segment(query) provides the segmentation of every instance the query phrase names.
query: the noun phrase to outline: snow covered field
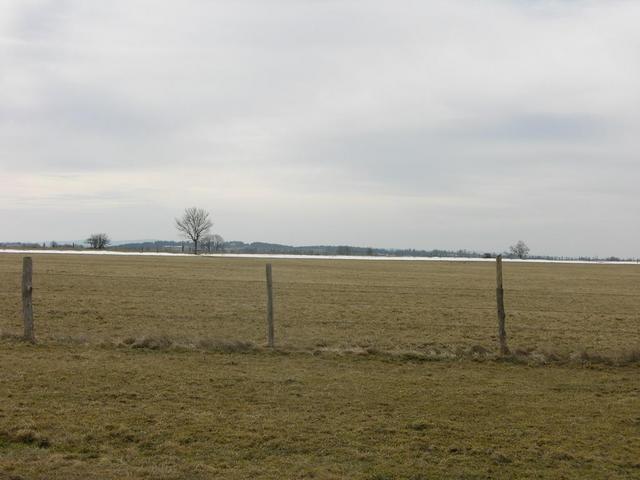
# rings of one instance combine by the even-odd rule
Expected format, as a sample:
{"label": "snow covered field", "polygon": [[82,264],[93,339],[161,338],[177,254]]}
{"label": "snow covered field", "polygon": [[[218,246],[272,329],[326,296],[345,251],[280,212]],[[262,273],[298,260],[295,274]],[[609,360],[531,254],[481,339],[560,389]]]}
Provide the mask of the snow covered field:
{"label": "snow covered field", "polygon": [[[352,260],[375,261],[422,261],[475,262],[492,262],[496,260],[492,258],[441,257],[419,257],[369,256],[346,256],[312,255],[270,254],[236,254],[232,253],[214,254],[200,254],[196,256],[192,254],[184,253],[152,252],[129,252],[106,250],[38,250],[6,249],[0,249],[0,253],[17,254],[61,254],[86,255],[146,256],[179,256],[199,258],[215,257],[232,258],[297,259],[324,260]],[[639,261],[607,261],[603,260],[591,261],[574,260],[514,259],[504,259],[505,262],[542,263],[587,264],[632,265],[638,265]]]}

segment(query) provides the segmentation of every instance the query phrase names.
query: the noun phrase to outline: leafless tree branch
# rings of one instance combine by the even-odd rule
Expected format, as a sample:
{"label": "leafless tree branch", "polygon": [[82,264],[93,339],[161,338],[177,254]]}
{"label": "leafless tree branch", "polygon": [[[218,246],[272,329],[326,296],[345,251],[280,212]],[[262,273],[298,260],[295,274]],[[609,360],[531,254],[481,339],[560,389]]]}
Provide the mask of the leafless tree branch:
{"label": "leafless tree branch", "polygon": [[194,253],[197,254],[198,250],[198,243],[203,235],[209,231],[213,225],[209,217],[211,215],[206,210],[195,207],[190,207],[185,210],[181,218],[175,218],[175,227],[187,238],[194,242]]}

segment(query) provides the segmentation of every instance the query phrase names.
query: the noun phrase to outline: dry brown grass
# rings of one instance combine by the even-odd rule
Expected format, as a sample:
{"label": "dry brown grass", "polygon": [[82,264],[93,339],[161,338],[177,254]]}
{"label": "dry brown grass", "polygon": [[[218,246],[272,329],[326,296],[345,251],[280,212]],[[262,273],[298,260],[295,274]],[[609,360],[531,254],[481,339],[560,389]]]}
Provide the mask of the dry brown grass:
{"label": "dry brown grass", "polygon": [[[372,348],[384,351],[402,350],[426,353],[435,349],[461,349],[482,348],[494,352],[496,327],[494,265],[489,263],[293,260],[274,260],[276,327],[276,344],[294,349],[331,348],[335,349]],[[264,260],[244,259],[34,255],[36,333],[40,339],[83,338],[85,342],[121,341],[127,338],[167,338],[176,343],[195,343],[202,339],[266,344]],[[565,358],[585,352],[589,355],[613,358],[640,348],[640,265],[564,265],[505,263],[505,280],[508,336],[512,349]],[[5,334],[20,333],[20,282],[21,254],[0,254],[0,331]]]}
{"label": "dry brown grass", "polygon": [[627,479],[640,477],[640,371],[637,365],[625,367],[560,365],[533,368],[506,362],[440,361],[427,363],[393,356],[290,353],[221,353],[198,350],[160,350],[88,345],[31,345],[3,340],[0,344],[0,393],[0,478],[29,479],[110,479],[133,478],[174,479],[265,479],[300,478],[368,480],[518,478]]}
{"label": "dry brown grass", "polygon": [[100,257],[38,255],[34,257],[36,330],[39,345],[20,342],[20,255],[0,255],[0,479],[152,478],[157,479],[270,479],[292,478],[386,480],[513,478],[640,478],[640,336],[639,319],[640,267],[628,266],[505,264],[508,333],[513,356],[496,357],[493,264],[274,260],[277,350],[266,349],[264,260],[198,258]]}

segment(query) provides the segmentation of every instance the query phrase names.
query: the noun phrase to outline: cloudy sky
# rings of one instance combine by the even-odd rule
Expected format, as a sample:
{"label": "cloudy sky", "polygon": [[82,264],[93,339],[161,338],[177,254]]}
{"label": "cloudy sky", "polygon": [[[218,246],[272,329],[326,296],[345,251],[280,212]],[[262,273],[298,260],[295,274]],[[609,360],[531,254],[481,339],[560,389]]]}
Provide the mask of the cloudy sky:
{"label": "cloudy sky", "polygon": [[537,254],[640,256],[640,2],[633,0],[430,0],[426,1],[332,0],[52,1],[1,0],[0,5],[0,241],[79,240],[96,231],[106,231],[115,239],[179,239],[171,220],[192,204],[212,211],[216,231],[228,239],[299,244],[355,244],[364,246],[500,250],[523,238]]}

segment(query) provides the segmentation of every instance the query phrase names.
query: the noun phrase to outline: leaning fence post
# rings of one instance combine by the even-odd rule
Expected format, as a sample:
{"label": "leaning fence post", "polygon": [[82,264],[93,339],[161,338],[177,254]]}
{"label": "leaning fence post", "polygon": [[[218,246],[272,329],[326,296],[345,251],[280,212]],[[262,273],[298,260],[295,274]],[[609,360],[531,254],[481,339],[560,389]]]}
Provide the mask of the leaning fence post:
{"label": "leaning fence post", "polygon": [[32,257],[23,257],[23,264],[22,287],[23,318],[24,324],[24,339],[33,343],[35,343],[33,316],[32,291],[33,290],[32,281]]}
{"label": "leaning fence post", "polygon": [[500,347],[500,355],[506,355],[510,354],[507,344],[505,324],[505,317],[506,317],[504,305],[503,274],[502,276],[502,255],[498,255],[496,259],[497,279],[496,299],[497,299],[498,328]]}
{"label": "leaning fence post", "polygon": [[274,346],[274,329],[273,306],[273,291],[272,270],[272,266],[269,262],[266,266],[267,294],[267,321],[268,346],[272,349]]}

